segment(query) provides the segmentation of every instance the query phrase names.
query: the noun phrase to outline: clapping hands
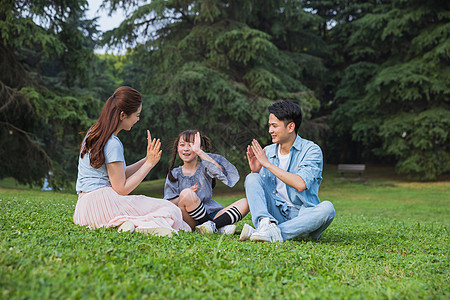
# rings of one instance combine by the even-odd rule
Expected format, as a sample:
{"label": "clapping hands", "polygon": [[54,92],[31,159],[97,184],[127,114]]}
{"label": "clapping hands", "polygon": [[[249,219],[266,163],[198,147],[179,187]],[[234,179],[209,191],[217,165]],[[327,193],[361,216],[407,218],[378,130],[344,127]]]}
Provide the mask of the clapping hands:
{"label": "clapping hands", "polygon": [[269,163],[269,162],[266,155],[264,150],[260,145],[255,139],[252,139],[252,145],[247,146],[247,152],[246,152],[250,168],[253,174],[254,173],[259,173],[260,169],[266,164]]}

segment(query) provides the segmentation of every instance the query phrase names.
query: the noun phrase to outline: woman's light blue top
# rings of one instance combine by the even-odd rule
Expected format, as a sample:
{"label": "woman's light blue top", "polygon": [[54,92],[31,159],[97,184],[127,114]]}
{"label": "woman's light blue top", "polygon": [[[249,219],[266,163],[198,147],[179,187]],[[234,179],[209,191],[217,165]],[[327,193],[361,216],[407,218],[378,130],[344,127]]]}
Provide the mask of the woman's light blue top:
{"label": "woman's light blue top", "polygon": [[[81,192],[90,192],[99,188],[111,186],[106,167],[106,164],[118,161],[122,161],[125,169],[126,169],[126,165],[124,155],[124,149],[122,144],[116,135],[112,135],[107,142],[104,148],[105,162],[100,168],[96,169],[90,165],[90,154],[86,153],[82,159],[79,155],[78,174],[76,185],[76,190],[78,194]],[[83,141],[82,150],[84,147],[84,143]]]}
{"label": "woman's light blue top", "polygon": [[229,187],[233,187],[239,180],[239,174],[235,166],[223,157],[216,154],[207,154],[212,158],[221,166],[222,170],[217,166],[215,164],[205,160],[200,161],[199,165],[195,173],[191,176],[187,176],[183,175],[181,166],[173,169],[171,174],[178,180],[175,182],[171,182],[167,176],[164,191],[164,199],[169,200],[178,197],[182,190],[189,188],[198,183],[197,195],[203,203],[208,214],[215,212],[223,208],[224,207],[212,199],[212,179],[215,178],[221,181]]}

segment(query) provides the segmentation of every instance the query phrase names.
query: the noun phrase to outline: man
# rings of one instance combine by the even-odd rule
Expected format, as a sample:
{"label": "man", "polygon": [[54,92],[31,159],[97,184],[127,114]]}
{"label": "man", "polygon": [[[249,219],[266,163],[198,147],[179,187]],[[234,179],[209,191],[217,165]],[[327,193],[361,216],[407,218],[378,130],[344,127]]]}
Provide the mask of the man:
{"label": "man", "polygon": [[268,107],[269,115],[269,132],[272,138],[272,144],[263,149],[256,140],[252,140],[252,145],[247,147],[247,156],[251,172],[247,177],[245,183],[245,188],[253,223],[257,229],[245,224],[239,240],[275,242],[280,242],[297,237],[310,237],[315,240],[319,239],[323,231],[330,225],[334,218],[335,212],[333,204],[328,201],[320,202],[318,195],[319,187],[322,180],[323,157],[320,147],[310,141],[301,138],[297,133],[302,121],[302,113],[300,108],[297,104],[290,102],[279,102]]}

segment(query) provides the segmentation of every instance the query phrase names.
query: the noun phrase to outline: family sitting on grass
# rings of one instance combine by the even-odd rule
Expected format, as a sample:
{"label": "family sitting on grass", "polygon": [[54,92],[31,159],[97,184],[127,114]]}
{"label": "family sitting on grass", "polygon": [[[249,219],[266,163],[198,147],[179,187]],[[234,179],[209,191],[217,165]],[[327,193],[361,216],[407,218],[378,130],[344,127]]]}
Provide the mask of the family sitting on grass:
{"label": "family sitting on grass", "polygon": [[[193,230],[205,234],[212,233],[235,234],[236,224],[250,211],[255,228],[245,223],[240,236],[240,240],[280,242],[297,237],[310,237],[316,241],[334,219],[335,212],[332,203],[326,201],[320,202],[318,192],[322,177],[323,160],[321,149],[313,142],[303,139],[297,134],[302,120],[301,108],[296,104],[289,102],[278,102],[269,107],[269,132],[274,143],[263,149],[257,141],[253,140],[246,153],[251,171],[245,181],[246,198],[237,201],[225,208],[212,199],[212,192],[217,179],[232,188],[238,181],[239,175],[235,166],[222,156],[210,153],[211,140],[196,130],[184,130],[174,142],[172,158],[164,188],[164,199],[160,199],[138,195],[129,195],[142,181],[160,159],[162,153],[160,140],[153,138],[147,130],[147,156],[129,167],[125,163],[123,146],[117,136],[121,130],[129,131],[138,120],[142,107],[142,98],[140,92],[125,86],[117,89],[106,102],[97,121],[87,132],[81,146],[76,187],[78,199],[74,215],[75,224],[92,228],[107,227],[119,227],[119,232],[140,232],[170,237],[179,230],[189,231]],[[174,168],[177,154],[182,161],[182,165]]]}

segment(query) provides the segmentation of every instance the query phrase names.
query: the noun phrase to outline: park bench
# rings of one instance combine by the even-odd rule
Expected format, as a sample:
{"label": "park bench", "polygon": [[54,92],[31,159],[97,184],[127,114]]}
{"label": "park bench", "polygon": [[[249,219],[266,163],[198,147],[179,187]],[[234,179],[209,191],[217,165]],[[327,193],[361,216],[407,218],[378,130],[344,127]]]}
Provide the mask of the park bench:
{"label": "park bench", "polygon": [[365,170],[365,164],[338,164],[338,172],[340,172],[341,176],[344,176],[345,173],[358,173],[360,177]]}

